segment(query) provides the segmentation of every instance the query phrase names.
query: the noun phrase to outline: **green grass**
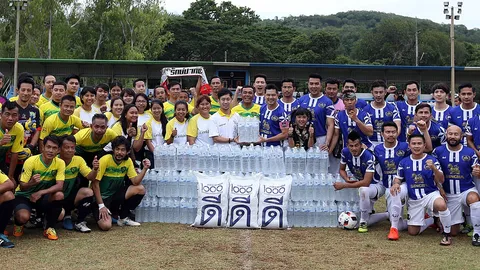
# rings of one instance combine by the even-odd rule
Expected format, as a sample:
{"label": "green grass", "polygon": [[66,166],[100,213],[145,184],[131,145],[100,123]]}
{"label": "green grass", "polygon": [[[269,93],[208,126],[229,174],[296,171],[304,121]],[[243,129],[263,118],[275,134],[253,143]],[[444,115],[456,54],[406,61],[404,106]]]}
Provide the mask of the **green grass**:
{"label": "green grass", "polygon": [[463,235],[455,238],[452,247],[443,247],[439,245],[441,236],[430,228],[420,236],[412,237],[403,232],[399,241],[393,242],[386,239],[389,226],[387,221],[371,227],[367,234],[333,228],[321,228],[296,229],[281,231],[218,229],[200,229],[178,224],[144,223],[141,227],[114,227],[109,233],[96,230],[89,234],[59,230],[59,241],[47,241],[37,229],[26,230],[25,235],[19,238],[11,237],[17,246],[13,249],[0,249],[1,269],[159,269],[345,269],[478,269],[478,256],[480,249],[472,246],[469,238]]}

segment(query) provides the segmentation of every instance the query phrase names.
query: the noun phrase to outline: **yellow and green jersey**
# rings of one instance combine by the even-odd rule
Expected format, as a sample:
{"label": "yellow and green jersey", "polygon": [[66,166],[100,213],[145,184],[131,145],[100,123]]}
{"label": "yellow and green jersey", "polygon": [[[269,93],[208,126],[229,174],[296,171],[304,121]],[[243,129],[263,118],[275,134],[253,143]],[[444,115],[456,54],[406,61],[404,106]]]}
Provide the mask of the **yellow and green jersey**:
{"label": "yellow and green jersey", "polygon": [[56,156],[49,165],[45,164],[43,158],[42,153],[31,157],[26,160],[23,166],[22,172],[20,177],[20,181],[27,184],[34,175],[39,174],[40,176],[40,183],[32,187],[27,190],[20,190],[20,185],[17,187],[15,195],[29,198],[31,194],[41,190],[47,189],[51,187],[56,184],[56,181],[65,181],[65,162]]}
{"label": "yellow and green jersey", "polygon": [[261,106],[255,103],[253,103],[253,106],[249,108],[245,108],[242,103],[238,105],[234,107],[233,106],[231,113],[237,113],[242,117],[246,117],[248,116],[253,117],[259,117],[260,113],[260,110]]}
{"label": "yellow and green jersey", "polygon": [[[24,134],[24,130],[23,126],[19,123],[18,122],[14,124],[14,125],[8,132],[11,136],[10,142],[4,145],[0,146],[0,161],[5,161],[5,158],[9,150],[13,153],[18,153],[23,151]],[[2,140],[5,134],[5,129],[4,131],[1,127],[0,130],[0,140]]]}
{"label": "yellow and green jersey", "polygon": [[72,135],[74,128],[83,129],[83,125],[81,119],[73,115],[69,116],[67,121],[62,120],[60,117],[60,113],[57,113],[46,120],[43,125],[40,135],[40,139],[44,139],[46,136],[51,135],[59,136],[68,135]]}
{"label": "yellow and green jersey", "polygon": [[91,153],[98,152],[101,150],[109,143],[118,136],[119,136],[116,132],[109,128],[107,128],[106,132],[100,140],[96,142],[93,139],[93,130],[90,128],[85,128],[76,133],[74,136],[76,140],[76,154],[79,155],[89,151]]}
{"label": "yellow and green jersey", "polygon": [[59,105],[56,104],[52,101],[50,101],[43,104],[39,107],[40,113],[40,120],[42,124],[44,123],[46,119],[60,111]]}
{"label": "yellow and green jersey", "polygon": [[79,156],[74,156],[70,162],[70,163],[66,164],[65,173],[65,178],[63,188],[64,197],[67,198],[70,194],[75,185],[78,174],[79,173],[85,177],[91,172],[91,168],[88,166],[83,158]]}
{"label": "yellow and green jersey", "polygon": [[123,160],[119,163],[116,162],[111,154],[107,154],[99,160],[99,170],[95,179],[99,181],[100,191],[103,200],[115,194],[118,190],[124,186],[124,178],[126,174],[130,179],[138,175],[137,174],[134,168],[134,165],[131,159]]}
{"label": "yellow and green jersey", "polygon": [[44,104],[49,102],[52,101],[43,94],[41,94],[37,103],[36,104],[37,107],[39,107]]}
{"label": "yellow and green jersey", "polygon": [[[167,101],[163,103],[164,107],[165,117],[166,115],[167,120],[171,120],[174,116],[175,110],[175,104],[170,102],[171,101]],[[188,106],[188,112],[191,113],[194,109],[194,107],[189,104],[187,104]]]}
{"label": "yellow and green jersey", "polygon": [[8,181],[9,180],[8,176],[4,174],[4,173],[0,171],[0,185]]}

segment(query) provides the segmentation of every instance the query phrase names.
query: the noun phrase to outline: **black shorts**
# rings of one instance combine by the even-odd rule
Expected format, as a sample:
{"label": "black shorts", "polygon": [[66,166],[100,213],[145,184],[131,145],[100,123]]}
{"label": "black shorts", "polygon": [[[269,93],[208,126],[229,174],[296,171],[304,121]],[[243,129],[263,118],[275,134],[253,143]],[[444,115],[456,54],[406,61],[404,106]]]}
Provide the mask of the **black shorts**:
{"label": "black shorts", "polygon": [[46,210],[41,206],[45,206],[48,202],[49,196],[49,194],[45,194],[47,195],[43,195],[36,203],[31,202],[29,198],[22,196],[16,196],[14,201],[15,203],[14,212],[16,212],[23,209],[27,210],[32,213],[32,209],[36,209],[37,210],[42,211]]}
{"label": "black shorts", "polygon": [[[124,186],[111,196],[107,198],[103,199],[103,204],[109,209],[113,216],[114,215],[118,215],[121,206],[125,200],[125,196],[128,188],[127,186]],[[98,203],[94,202],[96,203],[92,203],[92,212],[94,217],[97,222],[99,221],[99,210]]]}

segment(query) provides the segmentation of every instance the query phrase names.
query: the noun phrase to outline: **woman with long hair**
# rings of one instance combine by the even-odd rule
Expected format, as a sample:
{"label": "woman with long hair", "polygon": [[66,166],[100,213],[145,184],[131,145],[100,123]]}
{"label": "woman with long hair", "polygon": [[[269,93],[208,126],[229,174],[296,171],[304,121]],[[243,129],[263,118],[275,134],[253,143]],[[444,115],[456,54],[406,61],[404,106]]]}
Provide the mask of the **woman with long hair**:
{"label": "woman with long hair", "polygon": [[167,144],[173,144],[179,145],[186,144],[187,140],[187,134],[188,120],[190,116],[188,110],[188,104],[184,101],[177,101],[174,106],[174,117],[167,124],[166,129],[165,140]]}
{"label": "woman with long hair", "polygon": [[196,108],[199,113],[193,117],[189,122],[187,130],[187,140],[190,145],[196,144],[213,145],[213,137],[219,135],[215,131],[215,123],[211,120],[210,111],[211,105],[211,101],[209,97],[203,94],[196,102]]}
{"label": "woman with long hair", "polygon": [[[116,132],[118,136],[122,136],[127,138],[130,142],[135,138],[139,137],[139,132],[137,131],[138,109],[132,104],[127,104],[124,108],[119,120],[112,126],[112,130]],[[110,142],[109,144],[105,146],[104,150],[108,152],[112,150]]]}
{"label": "woman with long hair", "polygon": [[105,113],[108,119],[108,127],[113,127],[113,126],[120,118],[122,113],[125,106],[125,105],[123,101],[120,97],[116,97],[111,100],[111,107],[110,107],[108,112]]}

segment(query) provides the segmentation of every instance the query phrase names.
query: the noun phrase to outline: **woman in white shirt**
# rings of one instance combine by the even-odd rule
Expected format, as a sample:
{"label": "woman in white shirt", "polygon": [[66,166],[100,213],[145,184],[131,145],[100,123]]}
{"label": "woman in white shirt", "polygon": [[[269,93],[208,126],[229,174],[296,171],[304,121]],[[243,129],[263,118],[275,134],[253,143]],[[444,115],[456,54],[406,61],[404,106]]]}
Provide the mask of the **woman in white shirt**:
{"label": "woman in white shirt", "polygon": [[166,129],[165,140],[167,144],[184,145],[187,141],[187,134],[188,120],[190,116],[188,112],[188,104],[184,101],[177,101],[174,106],[174,117],[167,124]]}
{"label": "woman in white shirt", "polygon": [[218,136],[218,132],[216,132],[215,123],[211,119],[210,115],[211,101],[209,96],[203,95],[196,102],[196,107],[199,113],[193,117],[189,122],[187,130],[187,140],[190,145],[196,144],[205,145],[214,145],[213,137]]}
{"label": "woman in white shirt", "polygon": [[107,124],[109,128],[112,128],[115,123],[120,119],[122,113],[125,106],[124,102],[120,97],[116,97],[111,100],[111,108],[110,106],[109,111],[104,114],[107,116],[108,120],[108,124]]}
{"label": "woman in white shirt", "polygon": [[92,105],[95,101],[96,92],[94,88],[92,87],[87,86],[82,88],[82,90],[80,94],[80,98],[82,102],[82,106],[81,106],[74,110],[74,115],[78,117],[83,121],[87,122],[91,125],[93,116],[97,113],[101,113],[101,112],[94,109]]}
{"label": "woman in white shirt", "polygon": [[149,101],[148,97],[144,94],[143,93],[139,93],[135,96],[134,101],[134,105],[137,107],[138,111],[138,123],[137,121],[138,126],[141,126],[152,118],[152,116],[149,109],[150,109]]}
{"label": "woman in white shirt", "polygon": [[164,113],[163,103],[159,100],[153,100],[151,107],[152,116],[153,116],[150,120],[146,122],[147,130],[145,136],[146,145],[148,150],[153,153],[155,148],[156,147],[164,144],[164,139],[166,131],[167,119]]}

